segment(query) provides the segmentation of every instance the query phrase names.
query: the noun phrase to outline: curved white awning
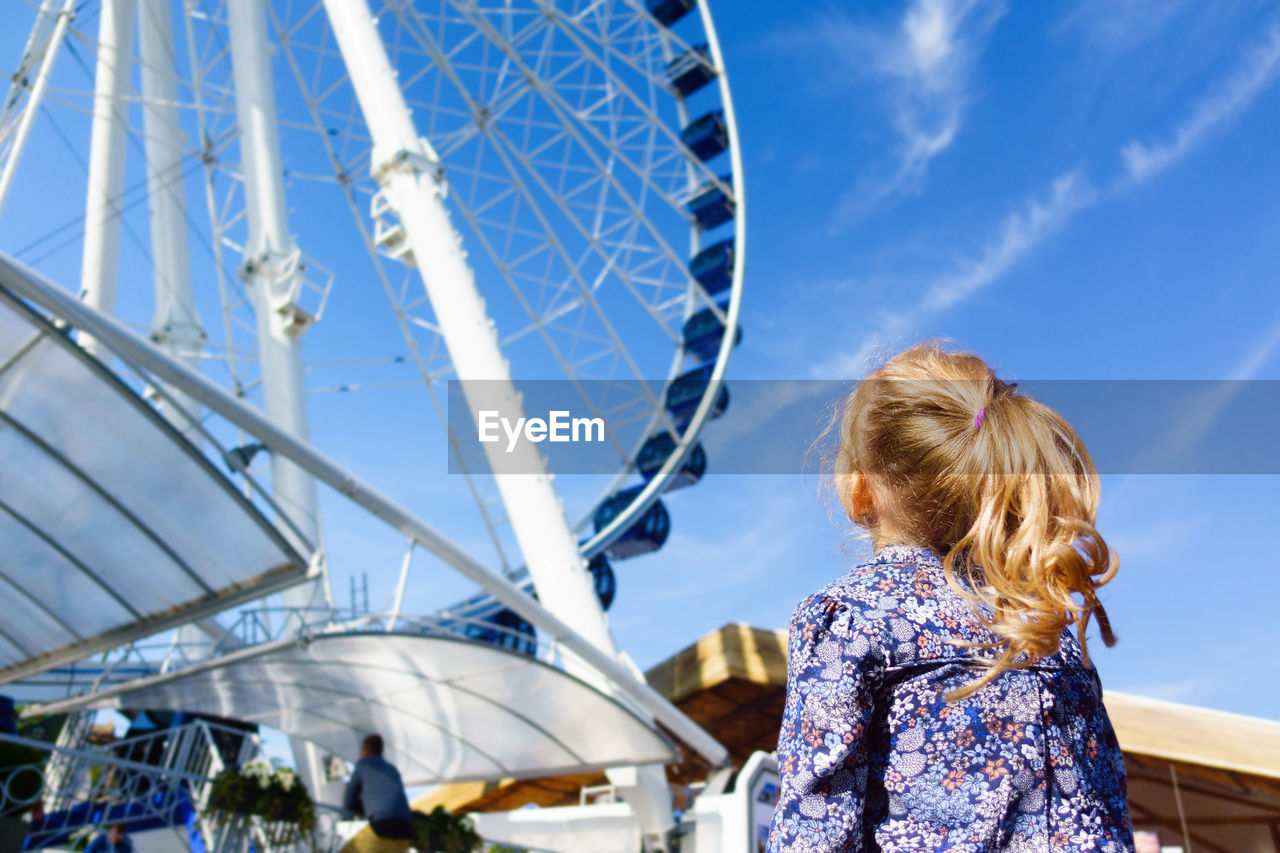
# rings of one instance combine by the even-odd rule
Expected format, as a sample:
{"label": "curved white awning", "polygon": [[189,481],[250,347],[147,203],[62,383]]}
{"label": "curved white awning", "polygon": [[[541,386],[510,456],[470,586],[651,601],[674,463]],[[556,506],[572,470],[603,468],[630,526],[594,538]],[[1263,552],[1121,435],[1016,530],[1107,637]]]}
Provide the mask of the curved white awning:
{"label": "curved white awning", "polygon": [[208,664],[111,688],[93,696],[55,705],[178,710],[211,714],[264,725],[313,742],[333,754],[355,761],[363,735],[376,732],[385,738],[387,759],[397,766],[408,785],[587,772],[612,766],[676,760],[676,748],[651,724],[581,680],[532,657],[481,642],[440,635],[366,632],[331,634],[283,641],[232,653]]}
{"label": "curved white awning", "polygon": [[0,684],[195,620],[305,579],[307,563],[219,470],[141,397],[59,330],[7,291],[0,289],[0,614]]}

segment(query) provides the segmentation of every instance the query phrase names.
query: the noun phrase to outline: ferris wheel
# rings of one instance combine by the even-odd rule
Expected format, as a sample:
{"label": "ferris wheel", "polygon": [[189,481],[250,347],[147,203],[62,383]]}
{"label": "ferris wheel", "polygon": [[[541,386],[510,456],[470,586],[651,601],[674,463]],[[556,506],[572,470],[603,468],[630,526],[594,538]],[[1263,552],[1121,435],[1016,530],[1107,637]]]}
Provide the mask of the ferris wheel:
{"label": "ferris wheel", "polygon": [[[78,268],[82,299],[146,328],[155,342],[240,395],[259,400],[273,421],[305,439],[309,432],[306,380],[311,340],[339,362],[353,335],[334,306],[358,289],[363,302],[384,301],[381,354],[363,342],[348,349],[338,388],[352,393],[386,385],[427,398],[453,451],[459,497],[472,501],[495,560],[509,576],[543,588],[555,582],[538,565],[586,560],[602,603],[612,596],[610,559],[623,559],[661,548],[671,524],[662,493],[697,482],[708,464],[697,435],[728,403],[723,374],[736,341],[745,239],[741,167],[728,83],[708,8],[691,0],[510,0],[487,4],[467,0],[252,3],[248,0],[104,0],[90,4],[45,0],[36,7],[0,113],[0,204],[23,204],[23,238],[4,248],[39,268]],[[444,383],[452,378],[513,401],[523,380],[562,380],[586,412],[602,416],[616,471],[567,501],[546,478],[495,478],[489,459],[470,454],[445,415]],[[319,538],[315,486],[287,460],[270,460],[273,497],[309,538]],[[127,288],[153,278],[154,315],[129,317],[117,278],[129,269]],[[61,161],[60,191],[34,209],[22,199],[48,180],[49,151]],[[29,6],[14,2],[6,17],[17,22]],[[253,471],[253,446],[247,446],[241,466]]]}
{"label": "ferris wheel", "polygon": [[[297,612],[301,646],[279,636],[254,648],[212,645],[183,687],[159,687],[181,673],[171,660],[117,668],[129,652],[65,680],[116,699],[183,709],[204,694],[203,712],[228,716],[259,701],[261,679],[313,666],[324,648],[331,675],[261,711],[293,737],[340,753],[356,730],[391,725],[435,758],[404,754],[434,780],[632,763],[646,833],[671,826],[662,756],[674,754],[657,721],[717,766],[726,750],[637,678],[616,647],[605,616],[617,585],[611,564],[662,548],[673,523],[662,496],[698,482],[709,465],[698,436],[729,404],[723,376],[737,341],[746,233],[741,161],[727,78],[707,3],[693,0],[391,0],[371,6],[366,0],[40,0],[4,0],[11,86],[0,106],[0,251],[74,288],[81,303],[59,298],[0,256],[7,305],[16,282],[50,317],[23,316],[38,342],[61,322],[77,329],[74,358],[107,367],[148,399],[188,452],[227,469],[295,567],[309,559],[308,581],[283,589],[284,610]],[[592,734],[566,716],[537,727],[545,755],[520,747],[518,767],[446,730],[467,716],[425,726],[397,703],[350,704],[340,720],[313,706],[345,678],[364,675],[367,655],[394,655],[406,685],[427,684],[433,654],[507,699],[476,706],[475,726],[501,705],[514,727],[530,725],[513,701],[547,672],[485,657],[486,643],[565,671],[557,690],[591,689],[570,704],[609,715],[616,729],[566,757],[563,739]],[[319,391],[344,392],[357,430],[368,394],[395,395],[397,409],[435,413],[418,440],[451,448],[449,495],[439,499],[439,514],[456,520],[455,504],[474,505],[472,530],[445,529],[473,546],[464,550],[309,449],[309,436],[335,409],[313,405]],[[384,636],[360,635],[373,615],[335,616],[316,477],[409,539]],[[600,424],[607,462],[566,489],[535,444],[474,446],[474,422],[448,414],[490,408],[523,417],[534,384],[551,381]],[[414,547],[425,549],[481,586],[483,592],[414,623],[400,618]],[[482,642],[465,654],[422,650],[443,632]],[[162,360],[116,334],[104,314],[147,334]],[[294,744],[300,767],[319,786],[324,760]],[[312,645],[304,615],[320,613],[327,642]],[[229,629],[204,620],[181,628],[222,637]],[[455,712],[477,698],[450,679]],[[102,635],[143,637],[140,623]],[[67,558],[55,531],[41,540]],[[17,663],[27,673],[39,669],[38,654]],[[57,605],[34,602],[61,626]],[[65,661],[85,642],[55,650]],[[233,398],[261,407],[261,419]]]}

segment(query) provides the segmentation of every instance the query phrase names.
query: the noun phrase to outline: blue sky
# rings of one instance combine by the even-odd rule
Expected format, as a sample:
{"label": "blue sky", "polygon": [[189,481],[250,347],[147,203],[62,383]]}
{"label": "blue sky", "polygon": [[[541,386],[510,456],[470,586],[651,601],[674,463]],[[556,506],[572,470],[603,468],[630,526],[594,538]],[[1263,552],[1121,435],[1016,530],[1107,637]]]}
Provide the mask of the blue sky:
{"label": "blue sky", "polygon": [[[720,19],[750,170],[751,247],[745,320],[748,337],[734,364],[735,376],[857,376],[872,353],[943,335],[986,356],[1004,376],[1035,378],[1280,378],[1280,294],[1274,285],[1279,254],[1275,130],[1279,116],[1280,26],[1264,5],[1092,0],[1055,6],[914,0],[904,4],[813,5],[800,14],[757,8]],[[1107,687],[1273,718],[1279,662],[1271,605],[1280,589],[1268,533],[1274,529],[1275,477],[1106,477],[1100,525],[1122,556],[1122,570],[1104,594],[1121,642],[1097,656]],[[785,478],[723,484],[711,479],[692,500],[713,507],[719,534],[681,529],[661,561],[701,568],[702,589],[676,567],[657,584],[673,615],[709,627],[721,617],[780,627],[795,601],[849,564],[810,488]],[[659,635],[627,597],[615,619],[620,634]]]}
{"label": "blue sky", "polygon": [[[731,376],[856,378],[870,356],[930,336],[945,336],[987,357],[1004,376],[1016,378],[1280,378],[1280,255],[1276,127],[1280,125],[1280,21],[1264,4],[1085,0],[1056,6],[915,0],[904,3],[782,5],[743,3],[717,18],[735,95],[747,168],[750,242],[743,340]],[[1165,476],[1105,477],[1100,526],[1122,557],[1121,572],[1103,593],[1121,642],[1096,654],[1107,687],[1274,719],[1280,659],[1272,607],[1280,588],[1271,540],[1276,478]],[[727,620],[782,628],[795,602],[844,570],[857,555],[842,552],[837,512],[828,513],[816,483],[785,477],[714,477],[669,501],[677,520],[667,549],[634,565],[644,576],[643,592],[626,565],[613,624],[624,646],[645,663]]]}
{"label": "blue sky", "polygon": [[[1264,2],[1193,3],[1188,0],[1088,0],[1050,5],[944,0],[842,4],[711,0],[738,111],[749,210],[743,344],[733,359],[731,378],[858,378],[871,355],[942,335],[987,357],[1006,378],[1280,378],[1280,146],[1280,16]],[[1276,477],[1106,477],[1100,527],[1122,556],[1121,572],[1103,594],[1121,643],[1096,655],[1107,687],[1276,719],[1280,662],[1273,606],[1280,592],[1274,546]],[[669,498],[674,533],[662,552],[617,565],[620,591],[610,617],[618,642],[642,667],[656,662],[728,621],[783,629],[796,602],[848,568],[859,552],[813,482],[799,477],[713,476]],[[473,511],[448,498],[455,486],[421,474],[418,466],[444,459],[438,440],[413,438],[425,402],[374,395],[318,395],[313,407],[314,443],[466,543],[482,540]],[[338,597],[345,602],[348,575],[368,570],[373,605],[390,591],[402,544],[328,494],[322,496]],[[11,250],[41,232],[13,212],[75,182],[46,127],[24,165],[43,177],[19,186],[0,220],[0,244]],[[410,596],[425,605],[466,590],[439,567],[426,565]],[[349,307],[321,322],[372,340],[382,333],[371,312]],[[71,282],[78,248],[41,263],[51,273]],[[297,231],[323,233],[326,225],[295,209]]]}

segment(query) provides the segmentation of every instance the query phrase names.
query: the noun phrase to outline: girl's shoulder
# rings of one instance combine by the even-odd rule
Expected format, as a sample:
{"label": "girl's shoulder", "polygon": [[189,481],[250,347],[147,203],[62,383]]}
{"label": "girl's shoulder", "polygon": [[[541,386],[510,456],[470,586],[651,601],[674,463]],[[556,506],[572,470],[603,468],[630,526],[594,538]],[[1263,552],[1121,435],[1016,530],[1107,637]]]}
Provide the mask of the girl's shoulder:
{"label": "girl's shoulder", "polygon": [[800,603],[796,611],[829,610],[834,606],[846,609],[854,608],[875,610],[880,604],[895,604],[900,597],[911,595],[932,594],[939,580],[943,580],[941,560],[936,553],[928,549],[896,545],[890,545],[880,549],[871,557],[859,563],[846,573]]}
{"label": "girl's shoulder", "polygon": [[813,640],[829,634],[848,637],[859,634],[869,639],[893,632],[893,620],[900,618],[904,603],[931,596],[941,576],[941,560],[929,549],[892,545],[880,549],[871,557],[859,563],[842,576],[800,602],[794,611],[791,627],[792,637]]}
{"label": "girl's shoulder", "polygon": [[[948,583],[939,554],[926,548],[893,545],[885,547],[799,603],[793,615],[790,634],[792,649],[798,652],[806,645],[828,642],[847,643],[860,654],[874,652],[891,666],[958,657],[984,657],[993,653],[963,648],[965,644],[999,642],[999,638],[979,621],[979,611],[990,619],[989,609],[961,595]],[[1063,630],[1060,648],[1044,663],[1077,668],[1085,665],[1081,649],[1071,628]]]}

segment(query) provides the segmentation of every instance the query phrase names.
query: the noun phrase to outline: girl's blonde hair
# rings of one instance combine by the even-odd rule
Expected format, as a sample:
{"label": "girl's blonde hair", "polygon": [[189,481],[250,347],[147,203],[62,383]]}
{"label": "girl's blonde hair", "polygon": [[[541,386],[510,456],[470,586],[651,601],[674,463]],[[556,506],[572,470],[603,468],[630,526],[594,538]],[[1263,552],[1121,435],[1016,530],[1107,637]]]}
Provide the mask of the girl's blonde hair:
{"label": "girl's blonde hair", "polygon": [[[997,378],[991,368],[976,355],[948,351],[929,341],[897,354],[857,386],[838,411],[840,444],[834,463],[835,484],[843,509],[856,521],[853,499],[854,475],[865,475],[880,513],[906,544],[927,546],[942,555],[947,584],[973,603],[978,621],[1001,638],[998,642],[970,644],[999,651],[982,676],[954,693],[951,698],[968,696],[1006,670],[1025,667],[1058,651],[1062,631],[1075,624],[1084,656],[1088,660],[1086,633],[1090,616],[1097,618],[1105,645],[1116,641],[1096,590],[1116,574],[1119,562],[1095,527],[1100,488],[1096,468],[1077,434],[1060,415]],[[957,568],[975,582],[957,584]]]}

